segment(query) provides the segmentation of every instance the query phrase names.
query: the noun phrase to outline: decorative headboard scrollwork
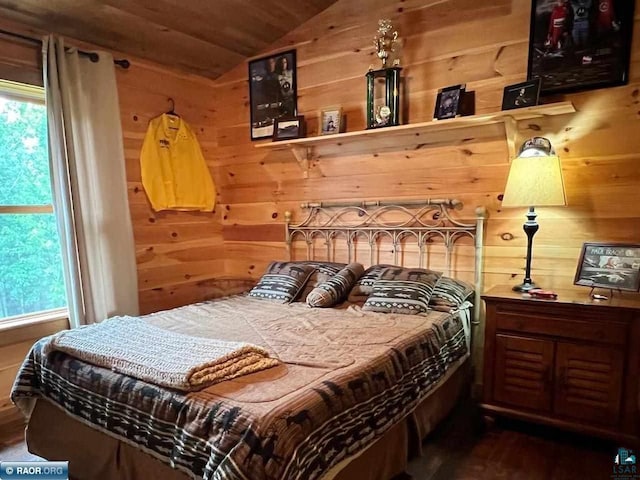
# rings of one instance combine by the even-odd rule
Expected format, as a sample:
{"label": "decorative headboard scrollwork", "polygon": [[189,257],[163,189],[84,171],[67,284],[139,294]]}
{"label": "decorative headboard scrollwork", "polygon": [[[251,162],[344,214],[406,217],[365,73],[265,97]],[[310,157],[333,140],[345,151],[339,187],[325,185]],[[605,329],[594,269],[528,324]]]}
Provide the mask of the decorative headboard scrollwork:
{"label": "decorative headboard scrollwork", "polygon": [[[333,261],[332,248],[338,239],[343,238],[347,248],[348,262],[355,261],[355,251],[357,243],[363,238],[368,245],[370,257],[369,264],[375,264],[380,241],[384,239],[391,244],[394,263],[398,266],[401,249],[408,243],[417,246],[418,267],[425,267],[425,258],[428,245],[441,242],[444,247],[444,274],[451,276],[452,253],[457,242],[464,237],[471,238],[475,247],[474,280],[476,294],[475,305],[479,307],[482,288],[482,271],[484,224],[486,217],[485,207],[478,207],[475,212],[475,223],[465,223],[452,217],[452,211],[462,209],[463,205],[461,201],[454,199],[428,199],[424,200],[392,201],[335,202],[303,203],[300,208],[308,211],[307,217],[300,223],[292,224],[292,212],[285,212],[286,241],[289,258],[292,259],[292,243],[298,240],[305,241],[308,261],[314,259],[314,242],[324,241],[327,251],[327,260]],[[479,317],[480,308],[475,308],[476,322]]]}

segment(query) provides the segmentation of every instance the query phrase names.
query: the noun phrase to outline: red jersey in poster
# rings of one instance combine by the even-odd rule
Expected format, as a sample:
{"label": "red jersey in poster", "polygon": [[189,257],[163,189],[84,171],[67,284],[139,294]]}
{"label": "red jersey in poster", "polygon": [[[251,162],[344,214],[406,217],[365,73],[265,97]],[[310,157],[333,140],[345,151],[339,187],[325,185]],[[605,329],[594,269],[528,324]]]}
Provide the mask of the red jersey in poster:
{"label": "red jersey in poster", "polygon": [[595,25],[598,33],[601,34],[609,32],[613,30],[617,30],[617,26],[614,10],[614,0],[599,0],[596,15]]}
{"label": "red jersey in poster", "polygon": [[569,23],[570,23],[571,10],[566,0],[558,0],[551,13],[548,32],[547,41],[551,49],[556,50],[563,48],[568,32]]}

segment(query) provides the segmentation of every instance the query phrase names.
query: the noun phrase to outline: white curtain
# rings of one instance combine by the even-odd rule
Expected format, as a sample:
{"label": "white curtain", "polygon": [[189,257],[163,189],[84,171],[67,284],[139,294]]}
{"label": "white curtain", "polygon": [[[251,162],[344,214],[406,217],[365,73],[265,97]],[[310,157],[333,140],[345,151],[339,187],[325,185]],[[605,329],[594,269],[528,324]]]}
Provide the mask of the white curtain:
{"label": "white curtain", "polygon": [[123,141],[113,58],[107,53],[99,52],[99,61],[94,63],[73,49],[65,49],[63,39],[53,36],[43,38],[43,60],[48,122],[53,201],[61,243],[71,324],[73,327],[98,322],[114,315],[138,315],[138,293],[134,243],[127,197]]}

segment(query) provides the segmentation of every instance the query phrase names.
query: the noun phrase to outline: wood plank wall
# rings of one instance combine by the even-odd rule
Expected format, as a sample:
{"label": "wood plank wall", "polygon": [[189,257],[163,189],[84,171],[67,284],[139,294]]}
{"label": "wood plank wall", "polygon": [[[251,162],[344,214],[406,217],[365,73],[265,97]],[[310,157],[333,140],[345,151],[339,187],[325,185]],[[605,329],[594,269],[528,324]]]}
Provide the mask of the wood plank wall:
{"label": "wood plank wall", "polygon": [[45,336],[50,335],[68,327],[68,319],[51,320],[29,325],[24,325],[16,328],[6,329],[0,329],[0,425],[21,421],[22,417],[17,408],[10,402],[10,393],[16,374],[31,346],[39,339]]}
{"label": "wood plank wall", "polygon": [[[484,205],[489,210],[484,269],[485,286],[520,283],[523,275],[526,239],[522,229],[525,209],[502,209],[499,198],[504,188],[509,164],[507,145],[500,136],[479,141],[459,139],[446,146],[416,145],[389,151],[366,151],[329,155],[313,162],[307,180],[290,154],[255,149],[249,138],[249,119],[246,63],[218,79],[215,86],[217,145],[210,153],[221,195],[227,275],[258,278],[269,260],[286,257],[281,239],[284,211],[291,210],[298,219],[300,201],[457,197],[465,202],[462,218],[472,218],[475,206]],[[371,43],[379,18],[391,18],[403,42],[401,57],[405,84],[404,101],[405,122],[412,123],[431,120],[437,88],[462,82],[476,92],[476,113],[486,113],[500,110],[503,86],[526,79],[530,9],[530,0],[460,0],[438,1],[410,0],[341,0],[272,46],[265,54],[291,48],[297,48],[299,112],[307,117],[309,134],[316,134],[319,110],[340,105],[345,111],[348,132],[365,128],[365,74],[370,64],[378,65]],[[640,1],[636,10],[630,81],[627,86],[554,97],[545,101],[571,100],[579,113],[518,124],[521,137],[548,135],[562,159],[569,207],[539,209],[540,230],[534,242],[533,278],[546,288],[570,287],[583,241],[640,241],[640,204],[637,192],[640,180]],[[469,270],[469,262],[461,266],[463,277]]]}
{"label": "wood plank wall", "polygon": [[[217,145],[213,116],[215,102],[211,80],[185,73],[175,71],[134,58],[125,53],[113,52],[115,58],[128,58],[132,64],[129,70],[116,68],[123,133],[130,208],[134,230],[138,268],[140,308],[143,313],[169,308],[240,290],[246,289],[248,283],[228,278],[225,274],[224,250],[219,210],[215,213],[153,212],[141,184],[139,154],[149,120],[170,108],[168,98],[174,98],[177,112],[192,126],[198,137],[206,159],[211,161],[213,150]],[[37,84],[42,84],[40,47],[0,35],[0,78]],[[38,37],[39,33],[0,19],[0,26],[7,30]],[[71,40],[67,43],[92,48],[85,44]]]}

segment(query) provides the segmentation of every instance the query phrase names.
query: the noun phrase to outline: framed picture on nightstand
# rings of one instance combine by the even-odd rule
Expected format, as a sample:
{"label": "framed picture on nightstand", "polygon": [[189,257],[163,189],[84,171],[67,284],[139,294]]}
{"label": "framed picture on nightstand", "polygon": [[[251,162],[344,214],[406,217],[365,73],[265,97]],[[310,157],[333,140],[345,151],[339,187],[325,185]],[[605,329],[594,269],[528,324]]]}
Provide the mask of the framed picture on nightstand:
{"label": "framed picture on nightstand", "polygon": [[584,243],[582,250],[574,282],[575,285],[636,292],[640,290],[640,244],[630,244]]}

